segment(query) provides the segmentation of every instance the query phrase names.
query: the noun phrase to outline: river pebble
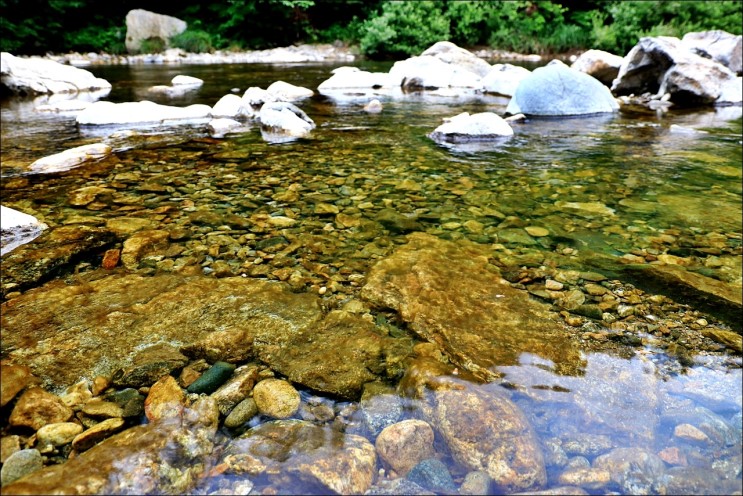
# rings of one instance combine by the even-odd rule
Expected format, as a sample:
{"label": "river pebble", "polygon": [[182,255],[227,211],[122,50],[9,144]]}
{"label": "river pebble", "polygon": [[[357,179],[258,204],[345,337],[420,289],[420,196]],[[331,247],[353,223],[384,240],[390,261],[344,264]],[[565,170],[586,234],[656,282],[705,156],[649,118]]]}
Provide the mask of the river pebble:
{"label": "river pebble", "polygon": [[35,449],[24,449],[15,452],[5,461],[0,469],[0,486],[5,486],[16,480],[39,470],[43,467],[43,459],[41,453]]}
{"label": "river pebble", "polygon": [[266,379],[257,383],[253,391],[253,397],[260,413],[273,418],[282,419],[290,417],[296,413],[299,407],[301,399],[299,393],[289,382],[279,379]]}

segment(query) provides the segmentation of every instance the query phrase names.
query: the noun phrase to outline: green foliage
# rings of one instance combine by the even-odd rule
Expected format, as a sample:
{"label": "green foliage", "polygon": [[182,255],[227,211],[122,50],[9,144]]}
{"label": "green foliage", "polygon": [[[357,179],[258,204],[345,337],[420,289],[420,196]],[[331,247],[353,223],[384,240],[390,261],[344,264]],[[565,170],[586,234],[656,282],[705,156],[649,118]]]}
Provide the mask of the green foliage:
{"label": "green foliage", "polygon": [[360,41],[361,52],[369,56],[380,58],[416,55],[436,42],[449,39],[449,20],[445,16],[442,10],[444,4],[426,0],[415,2],[393,0],[383,3],[381,14],[368,20],[361,25],[362,35]]}
{"label": "green foliage", "polygon": [[114,26],[107,28],[101,28],[95,25],[91,25],[79,30],[65,33],[64,37],[64,41],[69,50],[81,52],[98,52],[114,54],[122,54],[126,52],[124,41],[125,26]]}
{"label": "green foliage", "polygon": [[141,41],[140,46],[139,52],[145,54],[156,54],[164,52],[167,47],[167,41],[160,37],[151,37]]}
{"label": "green foliage", "polygon": [[616,43],[615,50],[625,54],[641,37],[663,35],[679,37],[688,32],[720,29],[739,35],[743,24],[743,4],[739,0],[710,2],[697,0],[698,1],[614,1],[609,3],[607,9],[612,19],[609,28]]}
{"label": "green foliage", "polygon": [[502,2],[488,2],[465,0],[467,1],[455,1],[447,3],[446,15],[450,23],[452,36],[451,41],[459,45],[468,46],[472,46],[486,43],[491,21],[497,14],[497,10]]}
{"label": "green foliage", "polygon": [[196,53],[205,53],[212,52],[214,49],[210,34],[201,30],[197,30],[187,29],[187,30],[173,37],[169,40],[171,46],[182,49],[187,52]]}

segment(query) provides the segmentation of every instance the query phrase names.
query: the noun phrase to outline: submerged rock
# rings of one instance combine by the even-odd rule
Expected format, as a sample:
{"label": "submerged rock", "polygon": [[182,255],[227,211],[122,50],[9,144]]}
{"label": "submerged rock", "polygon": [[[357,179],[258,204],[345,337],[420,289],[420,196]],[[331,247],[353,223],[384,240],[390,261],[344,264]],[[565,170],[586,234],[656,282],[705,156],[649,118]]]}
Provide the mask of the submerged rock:
{"label": "submerged rock", "polygon": [[535,353],[553,361],[558,369],[566,373],[575,373],[583,363],[577,349],[573,347],[562,325],[550,314],[546,305],[531,300],[527,293],[513,288],[501,277],[497,268],[489,263],[484,251],[474,243],[445,241],[424,233],[408,234],[408,242],[372,268],[362,289],[362,297],[377,306],[396,310],[413,331],[425,340],[438,343],[453,362],[482,379],[491,380],[498,376],[494,369],[498,365],[516,364],[521,353]]}
{"label": "submerged rock", "polygon": [[513,135],[513,130],[507,122],[495,113],[489,112],[484,112],[470,115],[469,113],[465,112],[451,118],[447,119],[445,123],[436,128],[429,136],[433,140],[437,142],[450,142],[459,143],[463,142],[496,140]]}
{"label": "submerged rock", "polygon": [[[376,472],[376,454],[373,445],[363,437],[355,435],[347,435],[332,429],[297,420],[280,420],[266,423],[248,431],[231,442],[224,452],[225,458],[246,455],[256,461],[253,465],[266,467],[260,472],[265,471],[280,492],[298,494],[305,493],[309,487],[323,492],[330,491],[340,494],[362,494],[370,488]],[[270,474],[283,474],[278,476]]]}

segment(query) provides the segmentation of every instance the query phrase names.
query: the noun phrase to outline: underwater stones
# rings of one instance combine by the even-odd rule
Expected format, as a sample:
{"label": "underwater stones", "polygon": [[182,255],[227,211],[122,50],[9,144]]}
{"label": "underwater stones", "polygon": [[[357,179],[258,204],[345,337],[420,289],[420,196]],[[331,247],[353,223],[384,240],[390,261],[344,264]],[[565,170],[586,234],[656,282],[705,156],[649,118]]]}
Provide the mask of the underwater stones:
{"label": "underwater stones", "polygon": [[602,469],[609,472],[612,481],[619,485],[620,489],[625,492],[640,493],[654,493],[659,491],[661,487],[661,477],[665,470],[665,466],[662,460],[656,455],[642,448],[618,448],[596,458],[592,465],[594,469]]}
{"label": "underwater stones", "polygon": [[410,419],[389,425],[382,430],[377,437],[375,443],[378,454],[383,461],[400,476],[404,476],[416,465],[422,461],[433,457],[434,453],[433,443],[434,439],[434,431],[427,422],[416,419]]}
{"label": "underwater stones", "polygon": [[558,368],[567,371],[580,367],[581,360],[560,323],[550,314],[547,306],[530,299],[527,293],[513,288],[500,275],[498,269],[488,263],[487,256],[480,246],[464,241],[450,242],[422,233],[413,233],[407,237],[408,243],[399,247],[393,254],[377,263],[370,271],[360,295],[375,306],[395,309],[413,331],[426,341],[437,342],[454,363],[485,380],[492,380],[497,376],[493,371],[495,366],[518,362],[519,355],[523,352],[535,353],[554,361]]}
{"label": "underwater stones", "polygon": [[226,416],[240,403],[245,400],[252,390],[259,376],[261,369],[257,364],[248,364],[235,370],[234,374],[223,384],[215,391],[210,395],[216,402],[219,410],[221,414]]}
{"label": "underwater stones", "polygon": [[24,290],[47,279],[50,275],[68,268],[77,258],[91,254],[115,241],[115,235],[106,229],[81,225],[60,226],[47,230],[43,235],[28,243],[18,247],[3,257],[3,262],[0,267],[2,285],[1,290],[3,297],[10,291]]}
{"label": "underwater stones", "polygon": [[225,381],[231,377],[235,369],[235,365],[221,361],[215,363],[197,379],[187,387],[187,392],[199,394],[203,393],[210,394],[219,388]]}
{"label": "underwater stones", "polygon": [[144,402],[144,412],[147,418],[150,422],[159,421],[170,418],[179,418],[182,414],[185,403],[185,394],[172,376],[166,375],[152,385]]}
{"label": "underwater stones", "polygon": [[[21,478],[26,475],[33,473],[43,468],[43,459],[38,449],[23,449],[12,454],[3,464],[2,469],[0,469],[0,485],[5,486]],[[5,490],[3,493],[8,494]]]}
{"label": "underwater stones", "polygon": [[246,398],[236,405],[229,413],[225,419],[224,423],[225,427],[234,429],[239,427],[247,422],[252,418],[259,413],[255,400],[252,398]]}
{"label": "underwater stones", "polygon": [[364,384],[384,376],[396,374],[412,345],[408,339],[400,338],[382,337],[374,324],[358,315],[343,311],[332,311],[323,319],[313,324],[311,328],[302,328],[290,333],[280,333],[259,331],[255,333],[254,346],[256,357],[293,382],[306,386],[312,389],[350,399],[358,399]]}
{"label": "underwater stones", "polygon": [[76,436],[72,442],[72,447],[77,451],[85,451],[109,436],[120,430],[124,426],[125,422],[122,418],[108,418],[92,426]]}
{"label": "underwater stones", "polygon": [[[513,491],[540,487],[547,482],[542,452],[532,428],[517,405],[506,397],[492,389],[485,391],[461,381],[459,389],[445,389],[433,392],[431,398],[433,405],[432,422],[446,443],[456,461],[469,469],[485,471],[501,490]],[[471,418],[477,418],[478,422],[472,422]]]}
{"label": "underwater stones", "polygon": [[235,328],[224,330],[216,330],[208,334],[202,339],[181,347],[181,352],[191,358],[203,358],[210,362],[223,361],[231,363],[235,363],[244,361],[250,358],[253,353],[253,334],[249,329],[243,328]]}
{"label": "underwater stones", "polygon": [[169,243],[169,232],[164,230],[147,229],[136,232],[124,241],[121,256],[121,262],[130,270],[136,270],[141,259],[148,254],[166,249]]}
{"label": "underwater stones", "polygon": [[436,458],[423,459],[418,463],[407,473],[406,478],[422,487],[438,493],[448,493],[446,494],[456,493],[457,489],[455,484],[445,464]]}
{"label": "underwater stones", "polygon": [[253,390],[253,397],[259,412],[270,417],[278,419],[284,419],[290,417],[296,413],[300,404],[300,397],[299,393],[289,382],[278,379],[266,379],[257,383]]}
{"label": "underwater stones", "polygon": [[20,392],[28,385],[34,381],[34,378],[29,367],[10,363],[4,361],[0,363],[0,375],[3,379],[0,382],[0,407],[3,407],[11,401]]}
{"label": "underwater stones", "polygon": [[[339,432],[326,427],[318,426],[308,422],[296,420],[278,420],[268,422],[250,430],[232,441],[225,451],[225,456],[246,454],[265,466],[265,472],[278,488],[280,492],[291,492],[292,482],[311,485],[307,487],[319,486],[324,491],[330,491],[340,494],[362,494],[370,488],[376,472],[376,454],[373,445],[363,437]],[[277,477],[269,474],[283,474]]]}

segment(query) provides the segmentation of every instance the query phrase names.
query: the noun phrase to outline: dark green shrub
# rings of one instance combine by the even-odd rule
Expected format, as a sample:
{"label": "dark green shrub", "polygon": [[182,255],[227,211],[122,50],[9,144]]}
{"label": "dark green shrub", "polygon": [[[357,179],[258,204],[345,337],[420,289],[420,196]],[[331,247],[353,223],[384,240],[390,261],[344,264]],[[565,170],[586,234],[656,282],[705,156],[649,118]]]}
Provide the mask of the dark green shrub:
{"label": "dark green shrub", "polygon": [[159,37],[151,37],[141,41],[139,52],[145,54],[156,54],[164,52],[167,46],[166,42],[163,38]]}
{"label": "dark green shrub", "polygon": [[438,41],[444,41],[449,39],[449,21],[442,12],[443,3],[424,0],[415,2],[403,1],[390,1],[383,4],[381,14],[372,17],[362,24],[361,29],[360,49],[362,53],[374,58],[394,58],[404,56],[416,55]]}
{"label": "dark green shrub", "polygon": [[122,54],[126,52],[124,41],[125,26],[112,26],[108,28],[103,28],[91,25],[79,30],[65,33],[64,38],[65,45],[68,50],[83,52],[100,52],[114,54]]}
{"label": "dark green shrub", "polygon": [[196,53],[201,53],[212,52],[214,49],[210,34],[201,30],[187,30],[169,39],[170,41],[170,45],[177,48],[180,48],[187,52]]}

